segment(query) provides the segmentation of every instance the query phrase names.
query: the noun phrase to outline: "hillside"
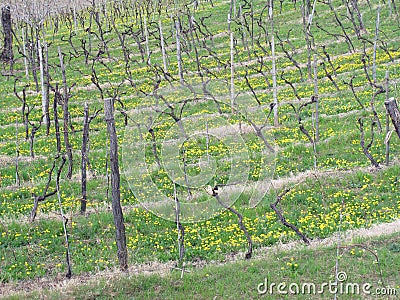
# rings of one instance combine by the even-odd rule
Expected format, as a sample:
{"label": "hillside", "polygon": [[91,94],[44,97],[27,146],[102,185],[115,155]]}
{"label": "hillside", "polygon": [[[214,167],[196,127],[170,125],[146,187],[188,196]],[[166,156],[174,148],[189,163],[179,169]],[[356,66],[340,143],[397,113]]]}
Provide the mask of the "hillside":
{"label": "hillside", "polygon": [[[33,283],[41,280],[60,281],[67,274],[66,250],[70,258],[72,277],[94,276],[118,268],[113,208],[115,175],[110,152],[109,126],[115,118],[121,179],[120,196],[124,220],[129,267],[151,264],[184,266],[223,261],[240,252],[238,259],[254,258],[231,268],[247,268],[268,247],[299,241],[310,243],[326,238],[340,239],[339,232],[399,221],[400,216],[399,165],[400,141],[385,107],[385,101],[399,100],[399,5],[394,1],[313,2],[307,1],[275,1],[273,10],[266,1],[142,2],[123,0],[66,8],[47,3],[48,11],[18,4],[10,6],[13,30],[13,60],[3,59],[0,81],[0,282],[0,297],[15,289],[30,290]],[[398,251],[386,250],[400,245],[399,236],[395,232],[386,243],[381,236],[376,250],[385,268],[399,263]],[[341,267],[338,254],[347,250],[336,244],[338,255],[319,253],[310,246],[306,256],[326,255],[334,279]],[[113,118],[105,118],[104,106],[109,102],[114,108]],[[367,259],[360,253],[357,268],[363,273]],[[392,286],[396,280],[389,271],[384,279]],[[361,244],[374,251],[374,242],[363,240]],[[0,45],[3,53],[6,31],[3,27]],[[156,279],[142,279],[151,287]],[[192,268],[191,280],[200,275]]]}

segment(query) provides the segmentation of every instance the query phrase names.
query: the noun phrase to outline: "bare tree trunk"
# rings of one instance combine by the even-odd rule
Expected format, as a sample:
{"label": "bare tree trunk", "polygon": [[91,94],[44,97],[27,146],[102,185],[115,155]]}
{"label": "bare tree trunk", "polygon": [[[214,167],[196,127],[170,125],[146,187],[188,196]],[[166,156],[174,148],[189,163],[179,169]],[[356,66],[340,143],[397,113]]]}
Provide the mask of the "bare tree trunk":
{"label": "bare tree trunk", "polygon": [[32,127],[30,137],[30,155],[33,159],[35,157],[34,152],[34,139],[37,132],[40,128],[42,124],[43,116],[42,116],[40,120],[38,125],[30,122],[31,121],[28,121],[29,123]]}
{"label": "bare tree trunk", "polygon": [[66,159],[64,155],[62,158],[62,163],[58,170],[57,174],[56,185],[56,191],[57,193],[60,212],[61,217],[63,224],[63,228],[65,240],[66,253],[66,257],[67,271],[66,276],[69,280],[70,279],[72,275],[72,269],[70,249],[69,242],[69,238],[68,234],[67,227],[68,218],[65,217],[62,205],[60,187],[60,177],[64,164],[65,166]]}
{"label": "bare tree trunk", "polygon": [[114,115],[114,99],[110,98],[104,99],[104,105],[105,119],[109,136],[110,144],[110,154],[111,174],[112,196],[112,208],[114,217],[114,221],[116,229],[116,235],[117,253],[121,271],[124,271],[128,270],[128,257],[126,245],[125,227],[124,222],[123,213],[120,201],[120,178],[118,156],[118,146]]}
{"label": "bare tree trunk", "polygon": [[20,185],[19,167],[19,153],[20,155],[19,149],[18,132],[18,117],[16,120],[16,143],[15,141],[16,147],[16,153],[15,164],[15,168],[16,174],[15,172],[16,178],[16,186],[19,187]]}
{"label": "bare tree trunk", "polygon": [[152,146],[153,154],[155,158],[157,164],[159,168],[161,168],[161,164],[160,160],[158,156],[157,150],[157,146],[156,139],[153,128],[151,128],[147,131],[150,133],[152,142]]}
{"label": "bare tree trunk", "polygon": [[309,26],[310,17],[309,6],[309,0],[304,0],[302,7],[303,27],[304,32],[305,36],[305,40],[307,45],[307,68],[308,80],[311,81],[312,77],[311,56],[311,44]]}
{"label": "bare tree trunk", "polygon": [[147,22],[146,16],[145,15],[143,19],[144,21],[145,40],[146,47],[147,59],[147,63],[149,66],[151,62],[150,60],[150,56],[149,39],[149,35],[148,31]]}
{"label": "bare tree trunk", "polygon": [[165,46],[163,32],[162,28],[162,24],[161,20],[159,20],[159,24],[160,42],[162,55],[164,71],[166,74],[168,71],[166,56]]}
{"label": "bare tree trunk", "polygon": [[61,144],[60,131],[58,117],[58,111],[57,106],[58,108],[58,102],[61,97],[59,93],[58,84],[59,83],[56,84],[54,100],[53,105],[54,121],[55,131],[57,146],[57,152],[60,153],[61,151]]}
{"label": "bare tree trunk", "polygon": [[110,151],[106,150],[106,154],[105,157],[106,161],[105,168],[106,182],[107,180],[106,189],[106,199],[108,207],[109,207],[109,203],[110,197],[109,198],[110,183],[109,166],[109,152]]}
{"label": "bare tree trunk", "polygon": [[50,119],[49,113],[48,84],[46,79],[45,78],[45,64],[44,55],[40,39],[38,39],[37,44],[39,57],[40,69],[41,95],[42,93],[42,114],[44,117],[44,123],[46,126],[47,131],[46,129],[47,134],[49,133]]}
{"label": "bare tree trunk", "polygon": [[[185,233],[184,228],[180,221],[180,204],[176,191],[176,185],[174,182],[174,191],[175,207],[176,221],[178,236],[177,243],[178,241],[179,260],[179,264],[177,267],[182,263],[185,250],[184,241]],[[183,268],[183,264],[181,267]]]}
{"label": "bare tree trunk", "polygon": [[9,6],[6,6],[2,8],[2,23],[4,34],[4,43],[3,50],[0,56],[0,59],[4,62],[12,64],[14,56],[13,57],[12,40],[13,42],[12,33],[12,24],[11,11]]}
{"label": "bare tree trunk", "polygon": [[35,83],[36,91],[39,92],[39,85],[37,75],[37,69],[36,60],[37,56],[36,49],[36,43],[34,42],[35,38],[34,29],[31,25],[30,30],[30,38],[31,40],[29,46],[30,49],[29,50],[30,64],[33,77]]}
{"label": "bare tree trunk", "polygon": [[28,140],[29,134],[29,115],[31,111],[34,108],[31,108],[27,107],[26,100],[26,90],[24,87],[23,92],[23,104],[22,109],[23,121],[25,129],[25,140]]}
{"label": "bare tree trunk", "polygon": [[26,46],[25,35],[25,31],[23,27],[21,30],[22,31],[23,53],[24,57],[25,75],[27,80],[29,80],[29,69],[27,55]]}
{"label": "bare tree trunk", "polygon": [[73,7],[73,11],[74,25],[74,29],[76,36],[78,32],[77,33],[78,29],[78,24],[76,10],[76,4],[74,0]]}
{"label": "bare tree trunk", "polygon": [[230,31],[230,56],[231,64],[230,71],[231,69],[230,80],[230,100],[232,109],[234,108],[235,104],[235,89],[234,80],[235,76],[234,71],[235,73],[234,60],[234,36],[232,31]]}
{"label": "bare tree trunk", "polygon": [[374,43],[373,60],[373,83],[376,83],[376,58],[377,46],[377,42],[379,38],[379,34],[380,16],[380,7],[378,7],[377,11],[377,15],[375,33]]}
{"label": "bare tree trunk", "polygon": [[283,225],[291,229],[303,240],[306,245],[310,245],[310,242],[304,233],[303,233],[294,225],[288,222],[284,216],[283,216],[282,212],[277,206],[281,201],[286,194],[290,191],[290,188],[283,190],[283,192],[279,195],[278,195],[275,202],[270,204],[270,206],[274,211]]}
{"label": "bare tree trunk", "polygon": [[49,65],[49,61],[48,46],[46,42],[44,44],[44,53],[43,51],[44,57],[43,56],[44,62],[44,66],[45,82],[45,86],[46,100],[47,98],[46,105],[46,113],[45,117],[47,121],[46,128],[46,135],[49,135],[50,131],[50,114],[49,110],[50,104],[50,80]]}
{"label": "bare tree trunk", "polygon": [[370,142],[366,145],[365,142],[364,123],[362,117],[358,119],[360,134],[361,132],[360,141],[360,145],[364,154],[370,161],[373,166],[378,169],[380,168],[379,163],[375,160],[370,152],[371,147],[374,141],[374,136],[375,120],[372,120],[371,127],[371,138]]}
{"label": "bare tree trunk", "polygon": [[315,110],[315,142],[318,142],[320,138],[319,125],[319,101],[318,82],[317,63],[317,56],[314,52],[314,90]]}
{"label": "bare tree trunk", "polygon": [[187,174],[187,170],[186,153],[186,149],[183,142],[182,147],[182,154],[183,168],[185,183],[187,188],[189,200],[190,199],[191,201],[193,196],[190,188],[189,180]]}
{"label": "bare tree trunk", "polygon": [[82,193],[81,206],[81,214],[84,214],[86,212],[87,196],[87,148],[89,136],[89,110],[87,102],[85,102],[84,107],[84,122],[83,131],[81,155],[82,155],[81,178],[81,189]]}
{"label": "bare tree trunk", "polygon": [[233,0],[230,3],[230,12],[228,16],[228,27],[230,39],[230,90],[230,103],[232,108],[232,112],[234,111],[235,101],[235,91],[234,80],[235,76],[234,71],[235,73],[234,60],[234,35],[231,27],[231,23],[233,18]]}
{"label": "bare tree trunk", "polygon": [[[51,192],[48,192],[52,178],[53,173],[56,166],[57,159],[60,157],[58,156],[53,160],[53,164],[48,174],[48,179],[44,190],[41,195],[39,195],[33,194],[34,202],[34,204],[30,214],[30,220],[32,223],[35,219],[39,202],[43,202],[44,201],[49,197],[53,196],[57,193],[57,189]],[[56,180],[59,180],[59,176],[62,167],[60,167],[59,172],[57,177],[58,179]]]}
{"label": "bare tree trunk", "polygon": [[277,94],[277,87],[276,70],[276,66],[275,47],[274,34],[272,34],[271,40],[272,60],[272,74],[273,86],[273,90],[274,118],[274,126],[279,126],[279,122],[278,107],[279,106]]}
{"label": "bare tree trunk", "polygon": [[357,0],[351,0],[352,4],[353,7],[356,12],[359,23],[360,28],[359,29],[361,33],[365,33],[366,31],[362,18],[362,16],[358,7]]}
{"label": "bare tree trunk", "polygon": [[[389,165],[390,151],[390,136],[391,134],[389,124],[390,126],[390,118],[388,110],[386,113],[386,130],[385,147],[385,163],[387,167]],[[389,72],[387,69],[385,77],[385,103],[389,101],[389,97],[388,99],[389,93]]]}
{"label": "bare tree trunk", "polygon": [[279,126],[278,105],[277,90],[276,71],[276,67],[275,46],[275,39],[274,26],[273,5],[273,0],[269,0],[269,19],[271,26],[271,41],[272,63],[272,69],[273,91],[273,101],[274,107],[273,105],[274,119],[274,126]]}
{"label": "bare tree trunk", "polygon": [[251,53],[249,48],[248,45],[246,33],[245,24],[244,18],[242,10],[242,6],[240,6],[239,9],[240,18],[242,38],[242,42],[243,46],[246,50],[248,54],[249,62],[251,59]]}
{"label": "bare tree trunk", "polygon": [[396,132],[400,139],[400,112],[396,101],[394,98],[390,98],[387,102],[386,100],[385,103],[386,109],[389,115],[390,116]]}
{"label": "bare tree trunk", "polygon": [[175,21],[176,38],[177,56],[178,66],[180,81],[182,83],[184,82],[183,73],[182,60],[181,51],[180,32],[179,18],[178,17]]}
{"label": "bare tree trunk", "polygon": [[60,46],[58,49],[60,64],[62,73],[63,87],[64,96],[63,97],[63,114],[64,124],[63,128],[64,134],[64,142],[68,159],[68,171],[67,178],[71,179],[72,178],[73,166],[73,162],[72,149],[69,140],[68,119],[69,121],[68,103],[69,97],[68,92],[68,88],[66,78],[65,67],[63,61],[63,57]]}
{"label": "bare tree trunk", "polygon": [[230,206],[225,204],[221,199],[217,191],[218,191],[218,186],[217,186],[213,188],[212,192],[212,196],[216,198],[219,204],[229,211],[234,214],[238,217],[238,221],[239,227],[243,232],[247,240],[248,245],[248,249],[245,255],[245,259],[249,259],[252,257],[253,249],[253,242],[251,236],[248,231],[243,221],[243,215],[237,211],[237,210]]}
{"label": "bare tree trunk", "polygon": [[89,134],[90,124],[92,120],[96,117],[101,110],[97,110],[93,116],[89,116],[89,108],[87,102],[85,102],[84,107],[84,114],[83,135],[82,139],[81,158],[82,163],[81,168],[81,190],[82,194],[81,205],[81,214],[85,214],[86,210],[87,202],[87,170],[90,170],[90,165],[88,156],[89,154]]}
{"label": "bare tree trunk", "polygon": [[391,0],[392,4],[391,2],[391,5],[393,8],[395,16],[399,15],[398,14],[397,8],[396,5],[395,0]]}
{"label": "bare tree trunk", "polygon": [[22,105],[21,112],[22,120],[24,125],[25,131],[25,140],[28,140],[29,136],[29,115],[33,108],[29,108],[28,104],[27,106],[26,94],[26,90],[27,86],[25,86],[22,90],[22,97],[18,94],[16,84],[17,84],[17,80],[15,81],[14,82],[14,95],[21,101]]}

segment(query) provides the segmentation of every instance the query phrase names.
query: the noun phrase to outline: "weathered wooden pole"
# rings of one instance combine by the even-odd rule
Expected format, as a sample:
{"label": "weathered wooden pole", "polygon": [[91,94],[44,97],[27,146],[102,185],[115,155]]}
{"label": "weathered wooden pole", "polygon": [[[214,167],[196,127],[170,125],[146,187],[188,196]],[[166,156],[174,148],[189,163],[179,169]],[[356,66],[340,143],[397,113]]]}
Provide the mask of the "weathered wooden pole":
{"label": "weathered wooden pole", "polygon": [[111,174],[112,196],[112,207],[116,232],[117,254],[121,270],[125,272],[128,268],[128,259],[126,243],[125,229],[122,208],[120,202],[120,177],[118,157],[118,145],[117,138],[114,115],[114,99],[110,98],[104,99],[105,120],[107,124],[107,130],[109,135],[110,145],[110,154],[109,152],[110,160]]}
{"label": "weathered wooden pole", "polygon": [[387,102],[386,100],[385,103],[386,109],[390,117],[395,128],[395,130],[397,134],[399,137],[400,139],[400,112],[396,101],[394,98],[390,98]]}
{"label": "weathered wooden pole", "polygon": [[81,214],[85,214],[86,210],[87,198],[87,149],[89,137],[89,108],[87,102],[85,102],[84,107],[84,122],[83,131],[82,144],[81,153],[82,157],[81,174],[81,190],[82,194],[81,205],[81,211],[80,209]]}
{"label": "weathered wooden pole", "polygon": [[63,88],[63,115],[64,123],[63,127],[64,135],[64,142],[67,154],[68,160],[68,171],[67,178],[70,179],[72,178],[73,166],[73,162],[72,147],[69,141],[69,137],[68,122],[69,118],[68,105],[69,98],[65,67],[63,57],[60,46],[59,48],[58,46],[58,51],[59,57],[62,76]]}
{"label": "weathered wooden pole", "polygon": [[13,40],[12,35],[12,27],[11,10],[9,6],[4,6],[2,9],[1,19],[4,33],[4,45],[3,50],[0,56],[0,59],[4,62],[8,63],[12,63],[13,59],[12,40]]}

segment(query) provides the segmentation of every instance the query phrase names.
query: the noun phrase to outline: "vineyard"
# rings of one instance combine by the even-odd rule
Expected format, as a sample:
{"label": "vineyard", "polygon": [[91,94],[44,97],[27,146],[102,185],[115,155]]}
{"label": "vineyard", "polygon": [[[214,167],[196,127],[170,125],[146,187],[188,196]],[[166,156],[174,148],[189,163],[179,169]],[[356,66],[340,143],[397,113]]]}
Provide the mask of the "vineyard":
{"label": "vineyard", "polygon": [[[94,277],[119,270],[143,277],[142,266],[150,266],[153,273],[173,276],[176,289],[192,289],[185,285],[185,279],[195,282],[210,276],[212,266],[234,260],[233,264],[212,280],[223,282],[222,277],[247,272],[275,246],[296,243],[302,247],[298,252],[274,256],[274,261],[261,267],[274,270],[275,278],[284,281],[308,279],[307,266],[312,261],[327,260],[321,272],[337,280],[339,272],[344,270],[361,280],[373,280],[373,284],[400,289],[400,238],[398,229],[374,242],[345,240],[344,232],[397,222],[400,218],[400,119],[399,110],[400,4],[393,0],[379,1],[275,1],[209,0],[179,1],[93,0],[82,3],[78,1],[2,1],[2,10],[0,102],[0,297],[36,290],[42,281],[45,288],[76,278]],[[178,298],[163,278],[144,277],[133,279],[139,292],[128,297]],[[258,297],[256,283],[249,295],[238,288],[231,293],[220,291],[220,298]],[[196,290],[196,298],[213,299],[206,285]],[[156,287],[166,291],[166,295],[145,293],[139,287],[143,282],[152,292]],[[316,248],[314,244],[324,239],[333,240],[330,250]],[[86,295],[84,291],[78,298],[99,299],[103,294]]]}

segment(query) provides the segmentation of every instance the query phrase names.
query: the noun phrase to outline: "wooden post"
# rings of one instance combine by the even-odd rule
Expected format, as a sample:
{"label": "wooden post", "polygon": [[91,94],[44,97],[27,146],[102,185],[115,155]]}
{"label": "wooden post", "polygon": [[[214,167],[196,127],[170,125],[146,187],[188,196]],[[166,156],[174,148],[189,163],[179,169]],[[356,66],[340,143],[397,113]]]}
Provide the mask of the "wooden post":
{"label": "wooden post", "polygon": [[377,12],[376,26],[375,30],[375,34],[373,52],[373,82],[376,83],[376,61],[377,43],[379,38],[379,34],[380,16],[380,7],[378,7]]}
{"label": "wooden post", "polygon": [[81,205],[81,214],[84,214],[86,212],[87,194],[87,189],[86,191],[87,183],[87,148],[89,136],[89,110],[87,102],[85,102],[84,107],[84,120],[83,131],[82,144],[81,153],[82,157],[81,174],[81,190],[82,194]]}
{"label": "wooden post", "polygon": [[269,0],[269,19],[271,27],[271,43],[272,65],[272,69],[273,91],[273,101],[274,125],[275,127],[279,126],[278,104],[277,91],[277,82],[276,77],[277,73],[276,68],[275,44],[274,33],[274,25],[273,4],[273,0]]}
{"label": "wooden post", "polygon": [[315,136],[314,140],[315,142],[319,142],[320,137],[319,126],[319,101],[318,82],[317,63],[317,56],[314,52],[314,90],[315,110]]}
{"label": "wooden post", "polygon": [[68,122],[69,118],[68,105],[69,96],[68,93],[68,88],[66,78],[65,66],[64,65],[62,52],[60,47],[58,47],[58,51],[62,75],[63,87],[63,114],[64,124],[63,128],[64,134],[64,141],[68,159],[68,171],[67,178],[71,179],[72,177],[73,167],[73,163],[72,148],[69,141],[69,137]]}
{"label": "wooden post", "polygon": [[272,33],[271,41],[272,59],[272,69],[273,89],[273,98],[274,104],[273,108],[274,116],[274,125],[275,127],[279,126],[279,125],[278,104],[279,106],[277,95],[277,89],[276,70],[276,66],[275,47],[274,34]]}
{"label": "wooden post", "polygon": [[57,146],[57,153],[59,154],[61,151],[61,144],[60,131],[58,117],[58,111],[57,106],[58,108],[58,102],[61,96],[60,96],[58,87],[58,83],[56,83],[55,94],[53,103],[53,107],[54,123],[55,131]]}
{"label": "wooden post", "polygon": [[150,57],[149,39],[149,35],[147,25],[147,20],[145,15],[144,17],[144,23],[145,37],[146,51],[147,57],[147,61],[146,61],[149,66],[151,62]]}
{"label": "wooden post", "polygon": [[307,0],[303,2],[302,7],[303,27],[305,38],[307,45],[307,68],[308,80],[311,81],[312,77],[311,56],[311,48],[310,31],[309,25],[310,17],[309,4],[310,6],[309,0]]}
{"label": "wooden post", "polygon": [[230,77],[230,104],[232,108],[232,113],[234,112],[235,100],[235,91],[234,80],[235,76],[234,55],[234,35],[231,26],[231,22],[233,18],[232,14],[233,4],[231,0],[230,14],[229,12],[228,19],[228,26],[230,38],[230,72],[231,70]]}
{"label": "wooden post", "polygon": [[182,85],[184,82],[183,72],[182,61],[181,51],[180,32],[180,28],[179,19],[178,17],[175,21],[176,38],[177,56],[178,68],[179,72],[180,82]]}
{"label": "wooden post", "polygon": [[46,132],[47,137],[50,133],[50,114],[49,110],[50,104],[50,82],[51,80],[49,70],[49,61],[48,46],[46,42],[44,44],[43,54],[44,66],[45,82],[45,86],[46,100],[47,98],[46,105],[46,115],[45,117],[47,121]]}
{"label": "wooden post", "polygon": [[399,137],[400,139],[400,112],[396,101],[394,98],[390,98],[387,102],[386,100],[385,103],[386,109],[390,117],[395,128],[395,130],[397,134]]}
{"label": "wooden post", "polygon": [[[390,127],[390,117],[388,111],[386,113],[386,128],[385,149],[385,163],[387,167],[389,165],[390,153],[390,138],[391,134]],[[389,97],[389,72],[387,69],[385,77],[385,101],[387,101],[389,100],[388,95]]]}
{"label": "wooden post", "polygon": [[111,185],[112,185],[112,207],[116,232],[117,254],[121,270],[125,272],[128,268],[128,257],[126,243],[125,229],[122,208],[120,202],[120,178],[118,156],[118,145],[117,138],[114,115],[114,99],[110,98],[104,99],[105,120],[107,124],[107,130],[109,135],[110,145]]}
{"label": "wooden post", "polygon": [[39,85],[37,75],[37,64],[36,59],[38,56],[36,49],[36,43],[34,42],[35,38],[34,30],[33,26],[30,26],[30,33],[28,39],[28,41],[30,37],[29,48],[29,56],[30,66],[33,77],[33,79],[35,83],[36,92],[39,92]]}
{"label": "wooden post", "polygon": [[25,36],[25,32],[24,28],[21,29],[22,33],[23,53],[24,57],[25,73],[26,79],[29,80],[29,69],[27,56],[26,45]]}
{"label": "wooden post", "polygon": [[168,71],[166,56],[165,45],[163,33],[162,26],[161,18],[159,21],[159,22],[160,42],[162,55],[164,70],[165,73],[169,72]]}
{"label": "wooden post", "polygon": [[44,55],[40,39],[38,39],[37,42],[38,52],[39,56],[40,76],[41,89],[42,99],[42,114],[44,117],[44,124],[46,125],[47,131],[46,130],[48,136],[49,131],[50,121],[49,111],[48,86],[48,84],[45,79],[45,64]]}
{"label": "wooden post", "polygon": [[230,97],[232,110],[234,108],[235,104],[235,89],[234,80],[235,76],[234,74],[235,70],[234,63],[234,38],[232,30],[230,33],[230,45],[231,67],[230,86]]}
{"label": "wooden post", "polygon": [[5,62],[8,63],[12,64],[13,59],[12,40],[13,40],[12,36],[12,23],[10,6],[6,6],[2,8],[2,15],[1,17],[4,34],[4,45],[3,50],[0,56],[0,59]]}
{"label": "wooden post", "polygon": [[78,24],[76,10],[76,3],[74,0],[73,7],[73,11],[74,25],[74,29],[76,36],[78,33]]}
{"label": "wooden post", "polygon": [[19,131],[18,128],[19,124],[18,121],[18,117],[16,120],[16,143],[15,141],[16,146],[16,150],[15,167],[16,183],[16,187],[20,188],[20,184],[19,167],[19,153],[20,155],[19,149],[18,132]]}

